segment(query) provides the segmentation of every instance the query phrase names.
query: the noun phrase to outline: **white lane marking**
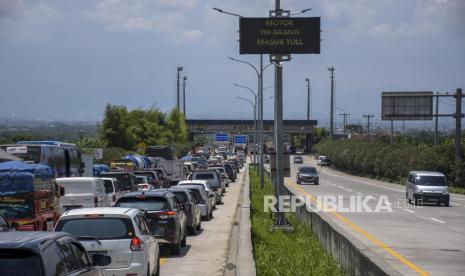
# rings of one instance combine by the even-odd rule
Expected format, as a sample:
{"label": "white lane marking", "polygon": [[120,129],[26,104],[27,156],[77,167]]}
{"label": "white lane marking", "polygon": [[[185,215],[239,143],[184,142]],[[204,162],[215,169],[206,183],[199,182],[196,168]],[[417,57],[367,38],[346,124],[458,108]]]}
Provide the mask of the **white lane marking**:
{"label": "white lane marking", "polygon": [[335,186],[337,185],[333,183],[330,185]]}
{"label": "white lane marking", "polygon": [[407,209],[402,209],[404,210],[411,213],[415,213],[415,211]]}
{"label": "white lane marking", "polygon": [[339,188],[344,189],[346,189],[342,186],[339,186]]}
{"label": "white lane marking", "polygon": [[347,191],[352,192],[352,191],[353,190],[348,188]]}
{"label": "white lane marking", "polygon": [[454,198],[454,200],[456,200],[465,201],[465,199],[458,198]]}
{"label": "white lane marking", "polygon": [[359,195],[363,195],[363,193],[359,192],[356,193]]}
{"label": "white lane marking", "polygon": [[370,195],[366,197],[369,198],[376,200],[377,198]]}
{"label": "white lane marking", "polygon": [[[373,186],[375,186],[383,188],[390,190],[396,191],[404,193],[405,191],[406,190],[401,190],[393,188],[387,187],[384,186],[371,183],[357,179],[353,178],[350,178],[351,180],[366,184]],[[324,173],[341,178],[347,178],[349,177],[342,176],[335,174],[324,171]]]}
{"label": "white lane marking", "polygon": [[451,202],[451,205],[458,206],[459,206],[461,205],[453,202]]}
{"label": "white lane marking", "polygon": [[430,219],[440,223],[445,223],[445,222],[431,217]]}

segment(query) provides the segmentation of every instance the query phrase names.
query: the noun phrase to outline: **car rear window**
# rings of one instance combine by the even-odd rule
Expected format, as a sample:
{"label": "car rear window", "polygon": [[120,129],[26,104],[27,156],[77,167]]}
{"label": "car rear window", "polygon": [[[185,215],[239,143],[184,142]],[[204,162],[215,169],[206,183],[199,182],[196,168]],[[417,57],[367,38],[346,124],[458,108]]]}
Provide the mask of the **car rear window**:
{"label": "car rear window", "polygon": [[195,189],[189,189],[191,190],[196,201],[202,204],[205,204],[205,202],[199,190]]}
{"label": "car rear window", "polygon": [[317,173],[316,169],[312,167],[304,167],[300,169],[300,172],[305,173]]}
{"label": "car rear window", "polygon": [[189,201],[189,198],[187,196],[185,192],[181,191],[171,191],[176,197],[179,202],[184,202]]}
{"label": "car rear window", "polygon": [[115,205],[115,207],[119,207],[132,208],[141,209],[147,211],[160,211],[170,209],[169,203],[167,201],[164,197],[156,197],[150,196],[152,197],[123,197],[119,199]]}
{"label": "car rear window", "polygon": [[129,239],[134,235],[134,230],[132,222],[130,218],[121,218],[99,217],[93,218],[81,218],[60,220],[57,225],[55,231],[61,231],[69,233],[78,237],[83,237],[87,236],[95,237],[100,240]]}
{"label": "car rear window", "polygon": [[38,256],[33,253],[29,251],[23,250],[18,250],[2,249],[0,252],[0,271],[2,275],[9,275],[16,276],[43,275],[42,272],[40,260]]}
{"label": "car rear window", "polygon": [[213,179],[215,178],[213,173],[197,173],[193,175],[193,179],[205,180],[208,179]]}

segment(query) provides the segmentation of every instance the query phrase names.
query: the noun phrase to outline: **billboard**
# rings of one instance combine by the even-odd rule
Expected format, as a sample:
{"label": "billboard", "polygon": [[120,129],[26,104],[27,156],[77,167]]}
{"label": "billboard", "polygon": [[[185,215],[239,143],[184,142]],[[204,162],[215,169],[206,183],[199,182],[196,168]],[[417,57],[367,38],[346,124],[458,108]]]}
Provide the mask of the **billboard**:
{"label": "billboard", "polygon": [[433,91],[424,91],[422,92],[382,92],[382,104],[381,113],[382,120],[433,120]]}
{"label": "billboard", "polygon": [[240,24],[239,28],[240,38],[240,54],[313,54],[320,54],[320,17],[291,18],[280,17],[278,18],[240,18]]}

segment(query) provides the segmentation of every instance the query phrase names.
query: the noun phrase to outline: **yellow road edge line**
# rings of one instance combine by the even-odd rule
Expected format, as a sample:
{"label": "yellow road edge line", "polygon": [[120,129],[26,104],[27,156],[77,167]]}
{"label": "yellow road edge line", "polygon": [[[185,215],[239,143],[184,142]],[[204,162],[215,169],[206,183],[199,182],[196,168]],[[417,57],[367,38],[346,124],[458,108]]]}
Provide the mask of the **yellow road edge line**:
{"label": "yellow road edge line", "polygon": [[160,261],[160,266],[164,265],[166,261],[166,258],[162,258],[161,256]]}
{"label": "yellow road edge line", "polygon": [[[416,272],[420,275],[425,276],[429,275],[429,273],[420,268],[404,257],[399,253],[381,241],[377,239],[372,235],[367,232],[357,225],[349,220],[349,219],[343,216],[339,213],[334,211],[330,211],[330,213],[343,222],[351,227],[370,241],[377,246],[385,250],[388,254],[392,256],[398,260],[402,263]],[[316,204],[321,206],[320,202],[313,196],[289,180],[288,179],[287,184],[293,187],[304,194],[309,198]]]}

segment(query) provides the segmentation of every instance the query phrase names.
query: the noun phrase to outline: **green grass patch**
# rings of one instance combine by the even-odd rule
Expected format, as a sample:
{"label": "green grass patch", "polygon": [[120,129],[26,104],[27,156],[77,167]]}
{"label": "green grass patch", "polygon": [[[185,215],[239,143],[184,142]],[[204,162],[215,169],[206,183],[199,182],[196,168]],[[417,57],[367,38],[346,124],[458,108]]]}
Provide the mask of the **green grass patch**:
{"label": "green grass patch", "polygon": [[465,194],[465,188],[459,187],[450,187],[449,185],[449,192],[454,193],[461,194]]}
{"label": "green grass patch", "polygon": [[250,178],[252,238],[254,258],[255,258],[257,275],[343,275],[342,269],[330,254],[326,253],[309,227],[303,223],[299,221],[294,213],[287,213],[286,216],[289,221],[294,227],[294,231],[290,233],[279,231],[271,232],[271,228],[273,223],[269,213],[265,213],[263,209],[265,195],[273,195],[272,184],[267,176],[265,180],[265,189],[260,189],[258,176],[255,170],[251,169],[249,171]]}

